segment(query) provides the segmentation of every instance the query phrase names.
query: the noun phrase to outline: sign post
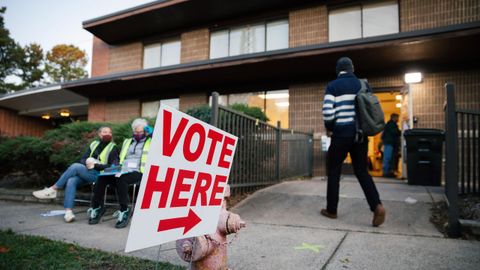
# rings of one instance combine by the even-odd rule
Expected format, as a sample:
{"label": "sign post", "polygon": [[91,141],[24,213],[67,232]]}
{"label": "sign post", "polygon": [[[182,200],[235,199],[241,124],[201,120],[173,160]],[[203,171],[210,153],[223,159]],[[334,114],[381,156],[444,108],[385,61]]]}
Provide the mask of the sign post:
{"label": "sign post", "polygon": [[161,105],[158,113],[153,136],[143,175],[128,237],[125,252],[129,252],[158,245],[179,239],[214,233],[218,222],[221,205],[233,160],[237,142],[237,137],[167,106]]}

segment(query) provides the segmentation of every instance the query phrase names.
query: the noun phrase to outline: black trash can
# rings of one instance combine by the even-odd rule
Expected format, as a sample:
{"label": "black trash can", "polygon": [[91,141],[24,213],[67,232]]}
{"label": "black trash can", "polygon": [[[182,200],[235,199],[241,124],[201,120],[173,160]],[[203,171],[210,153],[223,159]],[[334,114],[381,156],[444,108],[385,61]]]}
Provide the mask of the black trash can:
{"label": "black trash can", "polygon": [[407,156],[407,170],[408,184],[412,185],[435,186],[441,186],[442,156],[442,151],[445,134],[443,130],[433,129],[411,129],[404,132],[404,136],[406,140]]}

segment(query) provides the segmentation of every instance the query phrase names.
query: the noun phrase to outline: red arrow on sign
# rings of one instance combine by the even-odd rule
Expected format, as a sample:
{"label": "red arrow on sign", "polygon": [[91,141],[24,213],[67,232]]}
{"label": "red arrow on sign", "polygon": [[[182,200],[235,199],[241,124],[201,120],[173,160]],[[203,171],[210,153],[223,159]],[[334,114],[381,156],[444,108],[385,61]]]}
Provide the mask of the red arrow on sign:
{"label": "red arrow on sign", "polygon": [[162,220],[159,221],[157,232],[169,230],[177,228],[181,228],[184,227],[183,235],[184,233],[184,235],[201,221],[201,219],[195,213],[192,209],[189,209],[189,213],[186,217],[182,217]]}

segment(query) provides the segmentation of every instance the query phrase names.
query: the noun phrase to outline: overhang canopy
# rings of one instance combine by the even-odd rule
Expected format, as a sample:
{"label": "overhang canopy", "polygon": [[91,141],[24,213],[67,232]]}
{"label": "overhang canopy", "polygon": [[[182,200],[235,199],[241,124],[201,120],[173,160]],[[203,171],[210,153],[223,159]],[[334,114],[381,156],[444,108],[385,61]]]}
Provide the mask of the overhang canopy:
{"label": "overhang canopy", "polygon": [[19,115],[39,117],[43,115],[48,115],[52,118],[58,118],[60,111],[64,110],[69,112],[71,116],[83,116],[88,114],[88,99],[63,88],[60,84],[37,88],[24,90],[0,96],[0,107],[2,107],[17,111]]}
{"label": "overhang canopy", "polygon": [[162,33],[206,25],[210,25],[211,23],[251,14],[256,14],[273,10],[281,10],[293,6],[298,6],[314,2],[319,3],[319,1],[309,0],[297,0],[293,1],[287,0],[248,0],[236,1],[214,0],[160,0],[89,20],[83,22],[83,28],[90,32],[97,37],[109,44],[115,44],[134,40],[136,41]]}
{"label": "overhang canopy", "polygon": [[391,35],[323,44],[216,59],[109,75],[64,83],[63,87],[87,97],[128,98],[139,98],[147,96],[166,97],[178,96],[183,93],[217,91],[224,92],[238,90],[251,90],[286,89],[292,83],[330,80],[334,77],[335,63],[340,56],[349,56],[354,61],[356,74],[360,77],[369,77],[385,75],[397,75],[415,69],[423,72],[456,70],[480,68],[480,55],[477,48],[480,43],[480,23],[477,22],[434,29],[400,33]]}

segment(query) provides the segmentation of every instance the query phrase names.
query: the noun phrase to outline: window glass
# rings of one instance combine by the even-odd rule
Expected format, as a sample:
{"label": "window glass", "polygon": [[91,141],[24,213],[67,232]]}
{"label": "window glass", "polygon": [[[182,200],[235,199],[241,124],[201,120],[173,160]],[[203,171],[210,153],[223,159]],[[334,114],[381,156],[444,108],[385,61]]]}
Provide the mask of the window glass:
{"label": "window glass", "polygon": [[144,117],[157,117],[157,115],[159,108],[160,104],[168,106],[178,110],[179,108],[179,98],[175,98],[173,99],[166,99],[154,101],[150,101],[144,102],[142,104],[142,109],[141,116]]}
{"label": "window glass", "polygon": [[288,120],[289,100],[289,90],[277,90],[275,91],[267,91],[263,97],[266,101],[266,114],[269,119],[268,123],[272,125],[277,125],[277,121],[280,121],[282,128],[288,128],[289,124]]}
{"label": "window glass", "polygon": [[179,108],[179,98],[176,98],[172,99],[166,99],[160,100],[160,104],[165,105],[166,105],[173,108],[178,110]]}
{"label": "window glass", "polygon": [[163,43],[162,45],[162,49],[161,66],[165,66],[179,64],[180,62],[180,41],[176,40],[175,41],[171,41]]}
{"label": "window glass", "polygon": [[246,46],[248,35],[247,29],[245,28],[233,28],[235,29],[231,29],[230,33],[229,42],[229,56],[233,56],[238,55],[245,53],[246,53]]}
{"label": "window glass", "polygon": [[159,109],[160,102],[158,101],[151,101],[147,102],[143,102],[142,105],[142,111],[141,116],[144,117],[156,117]]}
{"label": "window glass", "polygon": [[254,25],[249,27],[248,30],[248,41],[246,45],[246,53],[250,53],[261,52],[265,51],[265,27],[264,23],[259,25]]}
{"label": "window glass", "polygon": [[262,52],[270,50],[274,50],[288,48],[289,35],[288,24],[288,20],[280,20],[266,23],[262,23],[231,28],[230,30],[224,30],[211,33],[210,40],[210,59],[212,59],[229,56],[234,56],[244,54]]}
{"label": "window glass", "polygon": [[330,11],[328,23],[329,23],[329,41],[332,42],[342,40],[361,38],[361,10],[360,6],[351,7],[345,8]]}
{"label": "window glass", "polygon": [[158,67],[160,66],[161,52],[161,45],[159,44],[153,44],[144,47],[143,68],[145,69],[149,68]]}
{"label": "window glass", "polygon": [[288,20],[283,20],[281,21],[276,21],[267,23],[267,44],[266,51],[288,48],[289,34]]}
{"label": "window glass", "polygon": [[210,58],[213,59],[223,57],[227,57],[228,55],[228,30],[224,30],[224,31],[213,32],[211,35],[210,46]]}
{"label": "window glass", "polygon": [[390,1],[388,2],[384,2],[368,4],[364,5],[363,10],[363,37],[366,37],[382,35],[394,33],[399,33],[398,6],[397,1]]}

